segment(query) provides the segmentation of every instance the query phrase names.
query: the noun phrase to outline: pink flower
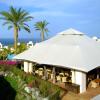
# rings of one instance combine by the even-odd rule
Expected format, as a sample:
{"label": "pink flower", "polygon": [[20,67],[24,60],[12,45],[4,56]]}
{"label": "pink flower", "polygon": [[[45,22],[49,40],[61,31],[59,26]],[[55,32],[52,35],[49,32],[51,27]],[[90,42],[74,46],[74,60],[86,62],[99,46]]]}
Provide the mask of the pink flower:
{"label": "pink flower", "polygon": [[7,60],[1,60],[0,63],[0,65],[17,65],[18,63],[19,62]]}

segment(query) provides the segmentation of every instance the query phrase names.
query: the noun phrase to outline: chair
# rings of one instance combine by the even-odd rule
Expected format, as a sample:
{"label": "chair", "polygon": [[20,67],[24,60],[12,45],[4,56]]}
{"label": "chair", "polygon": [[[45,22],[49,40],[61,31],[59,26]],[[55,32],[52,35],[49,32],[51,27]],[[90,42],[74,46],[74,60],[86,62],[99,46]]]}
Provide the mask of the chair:
{"label": "chair", "polygon": [[64,73],[59,73],[60,76],[64,76]]}
{"label": "chair", "polygon": [[47,69],[47,72],[51,72],[51,70],[49,69]]}
{"label": "chair", "polygon": [[53,74],[51,74],[51,79],[53,79]]}
{"label": "chair", "polygon": [[69,74],[67,73],[64,74],[67,76],[69,76]]}
{"label": "chair", "polygon": [[39,71],[39,76],[43,76],[43,71]]}
{"label": "chair", "polygon": [[40,72],[37,70],[34,72],[37,74]]}
{"label": "chair", "polygon": [[43,70],[43,68],[39,68],[39,70]]}
{"label": "chair", "polygon": [[62,82],[67,82],[67,77],[62,77]]}
{"label": "chair", "polygon": [[91,87],[94,88],[98,87],[98,84],[96,83],[97,82],[91,81]]}
{"label": "chair", "polygon": [[55,77],[57,78],[57,81],[61,81],[61,77],[59,75]]}
{"label": "chair", "polygon": [[95,81],[91,81],[88,86],[90,88],[97,88],[98,86],[98,85]]}

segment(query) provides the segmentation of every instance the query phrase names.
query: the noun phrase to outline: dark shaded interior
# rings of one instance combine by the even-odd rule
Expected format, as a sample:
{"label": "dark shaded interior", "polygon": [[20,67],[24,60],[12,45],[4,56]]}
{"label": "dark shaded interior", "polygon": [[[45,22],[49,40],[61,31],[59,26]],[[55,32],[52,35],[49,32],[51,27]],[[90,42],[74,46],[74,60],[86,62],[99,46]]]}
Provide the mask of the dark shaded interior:
{"label": "dark shaded interior", "polygon": [[11,86],[9,83],[9,82],[6,81],[3,76],[0,76],[0,100],[15,100],[16,92]]}

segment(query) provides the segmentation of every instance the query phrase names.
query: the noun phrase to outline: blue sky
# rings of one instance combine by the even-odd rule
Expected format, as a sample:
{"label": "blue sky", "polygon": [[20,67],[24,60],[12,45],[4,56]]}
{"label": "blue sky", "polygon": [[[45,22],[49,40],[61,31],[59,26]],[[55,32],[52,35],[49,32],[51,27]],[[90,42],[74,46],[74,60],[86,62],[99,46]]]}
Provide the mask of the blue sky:
{"label": "blue sky", "polygon": [[[73,28],[80,31],[84,32],[88,35],[91,36],[95,36],[100,37],[100,0],[0,0],[0,11],[4,10],[8,10],[10,5],[12,5],[17,8],[21,7],[30,13],[34,18],[31,22],[27,23],[30,25],[31,30],[31,34],[28,34],[28,33],[24,31],[20,31],[19,36],[19,38],[37,38],[40,36],[39,32],[35,31],[34,27],[34,23],[38,21],[45,20],[47,20],[49,23],[48,27],[49,31],[49,37],[53,36],[57,33],[61,31],[63,31],[69,28]],[[7,28],[6,26],[2,26],[2,21],[0,21],[0,38],[13,38],[13,30],[7,30]]]}

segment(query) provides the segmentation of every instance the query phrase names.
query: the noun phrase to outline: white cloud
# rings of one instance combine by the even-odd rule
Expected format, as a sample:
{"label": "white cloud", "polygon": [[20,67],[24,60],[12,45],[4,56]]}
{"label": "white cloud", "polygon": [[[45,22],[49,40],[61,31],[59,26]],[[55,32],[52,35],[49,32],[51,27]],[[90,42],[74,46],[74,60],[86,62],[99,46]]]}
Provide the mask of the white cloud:
{"label": "white cloud", "polygon": [[34,12],[30,13],[30,15],[35,16],[47,16],[60,17],[75,17],[76,16],[77,17],[81,15],[72,13],[67,13],[60,11],[37,11],[39,12]]}

